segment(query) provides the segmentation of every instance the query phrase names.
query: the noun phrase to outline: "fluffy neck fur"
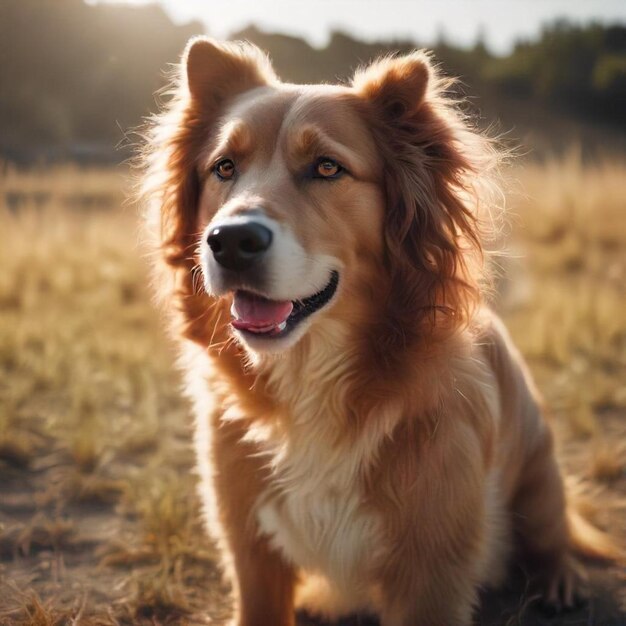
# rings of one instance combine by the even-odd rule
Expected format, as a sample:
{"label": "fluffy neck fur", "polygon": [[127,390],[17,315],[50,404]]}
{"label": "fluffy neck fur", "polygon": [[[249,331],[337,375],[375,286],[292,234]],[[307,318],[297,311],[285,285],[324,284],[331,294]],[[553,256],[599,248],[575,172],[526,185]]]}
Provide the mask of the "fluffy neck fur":
{"label": "fluffy neck fur", "polygon": [[[230,335],[227,326],[229,318],[227,308],[215,303],[211,315],[194,319],[205,328],[200,330],[187,323],[187,336],[207,347],[207,337],[213,337],[207,352],[212,363],[241,392],[245,384],[245,397],[250,401],[244,412],[260,420],[269,415],[286,427],[314,421],[325,432],[324,439],[331,445],[338,441],[357,441],[366,429],[371,429],[376,436],[389,435],[404,416],[419,420],[427,430],[433,428],[433,416],[437,415],[447,393],[454,385],[455,361],[469,356],[469,334],[459,327],[452,333],[448,327],[445,333],[436,338],[434,334],[397,337],[393,324],[373,318],[356,328],[345,320],[327,318],[313,325],[309,332],[292,348],[284,354],[249,357]],[[386,305],[379,314],[388,314]]]}

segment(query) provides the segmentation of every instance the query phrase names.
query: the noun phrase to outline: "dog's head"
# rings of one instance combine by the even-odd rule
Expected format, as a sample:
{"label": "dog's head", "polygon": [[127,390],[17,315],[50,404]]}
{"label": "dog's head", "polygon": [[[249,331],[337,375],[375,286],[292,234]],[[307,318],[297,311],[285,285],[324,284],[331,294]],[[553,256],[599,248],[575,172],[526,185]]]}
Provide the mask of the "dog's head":
{"label": "dog's head", "polygon": [[221,44],[200,37],[189,44],[183,58],[180,94],[169,115],[169,132],[160,141],[156,132],[153,149],[164,151],[167,174],[161,190],[165,248],[170,262],[189,272],[196,261],[201,265],[207,294],[230,308],[232,330],[245,347],[257,353],[286,351],[326,316],[369,327],[371,332],[384,333],[386,329],[406,342],[408,334],[424,332],[422,320],[444,318],[460,324],[478,293],[474,263],[480,251],[475,216],[473,179],[484,165],[475,160],[486,153],[442,94],[444,88],[427,55],[420,51],[404,57],[383,59],[356,74],[350,86],[295,85],[279,82],[264,54],[249,44]]}

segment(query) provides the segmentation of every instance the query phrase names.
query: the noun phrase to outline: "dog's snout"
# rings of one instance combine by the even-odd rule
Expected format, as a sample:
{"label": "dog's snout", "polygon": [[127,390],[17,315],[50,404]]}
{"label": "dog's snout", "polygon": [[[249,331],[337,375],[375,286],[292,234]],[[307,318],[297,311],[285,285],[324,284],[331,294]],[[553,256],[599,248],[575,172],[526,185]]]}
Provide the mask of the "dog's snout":
{"label": "dog's snout", "polygon": [[214,226],[208,235],[207,242],[216,261],[226,269],[241,271],[248,268],[268,250],[272,242],[272,233],[270,229],[260,223],[252,221],[228,223]]}

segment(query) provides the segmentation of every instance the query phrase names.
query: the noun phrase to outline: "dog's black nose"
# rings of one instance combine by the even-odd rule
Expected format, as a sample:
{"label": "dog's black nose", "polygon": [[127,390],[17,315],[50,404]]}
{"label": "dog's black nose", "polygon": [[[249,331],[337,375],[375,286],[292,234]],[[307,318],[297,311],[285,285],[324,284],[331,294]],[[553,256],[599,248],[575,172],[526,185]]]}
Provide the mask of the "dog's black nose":
{"label": "dog's black nose", "polygon": [[215,226],[210,232],[207,239],[208,244],[216,261],[225,268],[232,270],[239,271],[247,269],[267,251],[272,241],[272,231],[258,222],[250,221],[243,222],[227,223]]}

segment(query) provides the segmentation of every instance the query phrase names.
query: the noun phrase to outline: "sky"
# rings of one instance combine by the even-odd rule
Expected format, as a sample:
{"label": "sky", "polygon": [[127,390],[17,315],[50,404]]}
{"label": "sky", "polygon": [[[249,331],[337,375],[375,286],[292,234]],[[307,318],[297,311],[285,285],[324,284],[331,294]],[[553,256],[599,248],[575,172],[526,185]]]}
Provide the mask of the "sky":
{"label": "sky", "polygon": [[[323,46],[332,30],[343,30],[367,40],[400,38],[408,38],[422,45],[432,44],[443,32],[448,41],[457,45],[472,45],[481,32],[492,51],[503,54],[509,51],[516,39],[536,37],[545,22],[561,18],[580,23],[593,20],[626,24],[626,0],[158,0],[176,22],[199,20],[203,22],[209,35],[222,38],[253,23],[265,31],[286,33],[301,36],[314,45]],[[149,4],[155,0],[126,0],[125,4]],[[92,5],[99,2],[120,3],[119,0],[88,0]]]}

